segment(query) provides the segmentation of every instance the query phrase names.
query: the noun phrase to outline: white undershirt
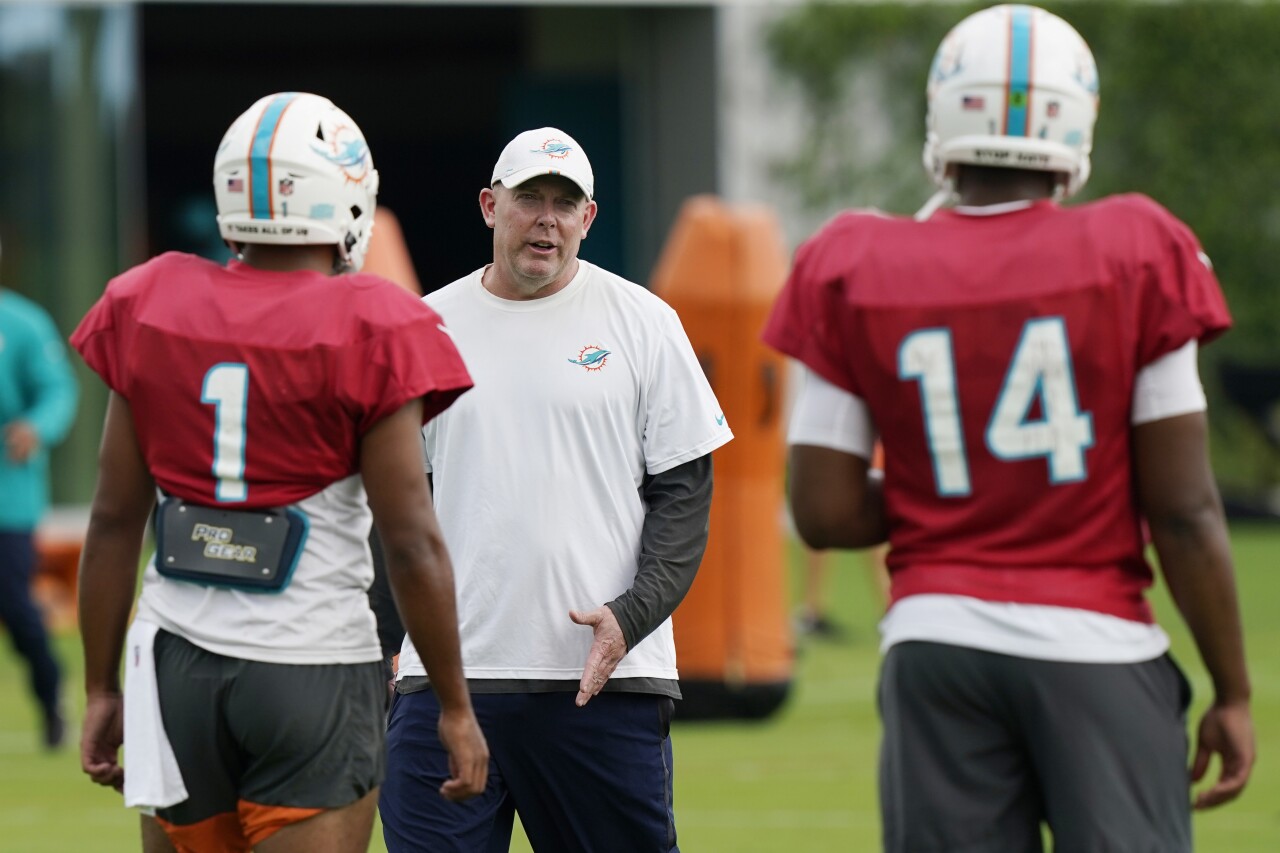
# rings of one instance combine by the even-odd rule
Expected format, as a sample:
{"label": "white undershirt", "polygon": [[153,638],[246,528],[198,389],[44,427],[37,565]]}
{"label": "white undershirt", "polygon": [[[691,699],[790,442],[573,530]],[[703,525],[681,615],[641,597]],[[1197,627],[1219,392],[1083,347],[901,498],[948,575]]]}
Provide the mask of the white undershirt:
{"label": "white undershirt", "polygon": [[[1166,652],[1170,641],[1161,627],[1080,609],[1051,606],[992,602],[965,596],[927,594],[910,596],[896,603],[880,623],[882,652],[897,643],[911,640],[940,642],[1034,659],[1090,663],[1128,663],[1149,660]],[[824,447],[870,459],[877,435],[865,401],[802,366],[800,387],[790,421],[787,443]],[[1138,425],[1207,409],[1197,364],[1197,344],[1194,340],[1145,366],[1136,377],[1130,423]]]}

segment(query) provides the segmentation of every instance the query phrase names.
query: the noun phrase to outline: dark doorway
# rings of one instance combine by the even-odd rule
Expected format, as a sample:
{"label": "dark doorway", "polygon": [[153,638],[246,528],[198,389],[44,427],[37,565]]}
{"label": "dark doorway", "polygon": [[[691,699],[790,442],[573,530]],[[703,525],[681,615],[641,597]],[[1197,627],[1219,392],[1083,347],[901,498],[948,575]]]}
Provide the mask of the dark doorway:
{"label": "dark doorway", "polygon": [[[491,240],[478,215],[477,197],[503,144],[528,121],[537,121],[529,107],[553,94],[571,96],[545,124],[564,121],[563,130],[578,135],[568,117],[577,114],[588,132],[578,136],[600,171],[607,162],[610,181],[617,181],[619,136],[615,78],[558,81],[552,86],[528,69],[530,18],[539,11],[528,7],[369,6],[364,4],[276,5],[144,4],[141,18],[145,119],[149,253],[177,249],[220,259],[226,256],[215,226],[211,179],[214,151],[229,122],[261,96],[277,91],[308,91],[324,95],[353,116],[365,133],[381,176],[380,204],[394,211],[402,224],[419,279],[428,291],[466,274],[492,257]],[[620,251],[621,206],[583,248],[583,256],[607,265],[618,259],[599,256]]]}

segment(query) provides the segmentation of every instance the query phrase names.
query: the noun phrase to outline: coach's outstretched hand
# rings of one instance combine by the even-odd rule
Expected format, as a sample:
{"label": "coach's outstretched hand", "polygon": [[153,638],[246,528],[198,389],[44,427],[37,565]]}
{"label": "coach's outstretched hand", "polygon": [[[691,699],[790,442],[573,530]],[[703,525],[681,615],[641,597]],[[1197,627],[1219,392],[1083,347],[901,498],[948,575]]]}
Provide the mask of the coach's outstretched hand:
{"label": "coach's outstretched hand", "polygon": [[124,771],[119,762],[119,750],[123,741],[123,696],[118,693],[95,693],[88,695],[81,739],[81,755],[82,769],[97,784],[112,787],[118,791],[123,791]]}
{"label": "coach's outstretched hand", "polygon": [[577,624],[593,628],[594,639],[587,658],[575,703],[579,707],[585,706],[589,700],[600,692],[628,651],[621,627],[609,606],[601,606],[589,611],[570,610],[569,615],[571,620]]}
{"label": "coach's outstretched hand", "polygon": [[1194,805],[1196,809],[1208,809],[1225,803],[1237,798],[1247,784],[1256,756],[1255,735],[1248,702],[1230,704],[1214,703],[1204,714],[1198,729],[1196,751],[1190,774],[1193,782],[1198,782],[1205,777],[1212,754],[1217,753],[1221,760],[1221,771],[1217,783],[1195,795]]}

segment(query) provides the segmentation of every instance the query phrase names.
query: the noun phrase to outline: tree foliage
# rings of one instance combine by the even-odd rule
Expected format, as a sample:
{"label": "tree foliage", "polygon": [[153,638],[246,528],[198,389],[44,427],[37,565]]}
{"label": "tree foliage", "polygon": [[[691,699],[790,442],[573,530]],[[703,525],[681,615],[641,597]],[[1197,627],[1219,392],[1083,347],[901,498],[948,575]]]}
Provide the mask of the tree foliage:
{"label": "tree foliage", "polygon": [[[1280,76],[1274,72],[1275,45],[1280,44],[1280,4],[1204,2],[1168,3],[1073,2],[1040,4],[1071,22],[1091,46],[1099,66],[1101,97],[1093,150],[1093,172],[1080,200],[1121,192],[1143,192],[1160,201],[1195,231],[1213,260],[1235,317],[1236,329],[1206,351],[1201,367],[1214,398],[1216,366],[1226,359],[1280,368],[1280,163]],[[932,53],[948,30],[966,15],[989,4],[814,4],[795,8],[773,22],[765,38],[775,69],[802,93],[808,126],[804,144],[774,168],[807,208],[829,210],[845,206],[873,206],[899,213],[912,213],[933,189],[919,162],[924,133],[924,88]],[[1254,486],[1278,480],[1275,455],[1214,399],[1216,453],[1228,479]],[[1259,464],[1258,454],[1268,454],[1269,464]],[[869,127],[876,142],[861,138]]]}

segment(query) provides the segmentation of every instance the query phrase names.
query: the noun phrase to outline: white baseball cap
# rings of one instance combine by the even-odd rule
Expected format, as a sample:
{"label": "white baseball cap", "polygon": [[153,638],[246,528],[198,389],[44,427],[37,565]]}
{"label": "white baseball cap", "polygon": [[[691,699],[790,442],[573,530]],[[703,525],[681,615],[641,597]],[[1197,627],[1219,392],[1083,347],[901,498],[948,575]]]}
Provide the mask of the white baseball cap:
{"label": "white baseball cap", "polygon": [[557,128],[545,127],[522,132],[509,142],[503,150],[494,168],[491,185],[500,181],[505,187],[512,188],[539,175],[561,175],[571,180],[583,190],[588,200],[593,197],[594,183],[593,171],[584,150],[572,137]]}

